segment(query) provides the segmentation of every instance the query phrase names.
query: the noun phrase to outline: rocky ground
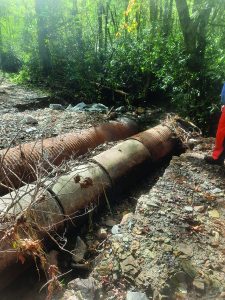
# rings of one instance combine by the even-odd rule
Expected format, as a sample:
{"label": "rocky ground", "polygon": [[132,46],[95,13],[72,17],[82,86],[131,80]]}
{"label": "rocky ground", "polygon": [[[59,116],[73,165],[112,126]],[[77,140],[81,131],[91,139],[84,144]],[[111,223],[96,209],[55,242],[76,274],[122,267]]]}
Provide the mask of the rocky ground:
{"label": "rocky ground", "polygon": [[111,107],[102,112],[100,111],[74,111],[73,109],[74,105],[69,105],[66,99],[63,104],[57,104],[55,99],[51,99],[48,95],[42,92],[29,90],[24,87],[18,87],[17,85],[3,81],[0,86],[0,149],[2,149],[23,143],[54,136],[73,131],[79,132],[83,129],[89,128],[119,117],[124,116],[132,117],[139,121],[143,127],[149,126],[149,124],[156,124],[155,115],[159,116],[162,110],[154,108],[144,109],[140,108],[136,109],[127,109],[123,106],[117,107],[116,111]]}
{"label": "rocky ground", "polygon": [[[167,299],[225,299],[225,207],[224,203],[225,183],[225,167],[206,165],[203,160],[204,155],[211,152],[214,140],[210,138],[199,137],[191,140],[186,140],[188,147],[187,151],[179,156],[174,156],[170,162],[158,166],[153,172],[145,173],[136,187],[130,187],[129,196],[117,198],[117,204],[112,207],[113,215],[107,209],[99,213],[97,219],[93,218],[91,223],[79,232],[81,238],[74,235],[71,244],[74,244],[68,266],[59,250],[50,253],[64,272],[73,269],[72,281],[59,276],[63,289],[52,298],[61,300],[94,299],[122,300]],[[69,110],[56,110],[51,108],[39,109],[28,109],[21,111],[12,107],[17,101],[21,103],[21,98],[16,96],[17,87],[10,87],[0,86],[1,124],[0,148],[5,148],[10,144],[15,145],[22,141],[29,141],[37,138],[56,135],[73,130],[79,130],[105,120],[109,117],[108,113],[100,114],[73,112]],[[142,120],[151,113],[144,110],[139,109],[128,112]],[[30,299],[30,291],[25,291],[21,299]],[[32,295],[32,299],[45,299],[42,293],[41,296]],[[111,145],[100,146],[98,151],[102,151]],[[14,299],[7,296],[5,300]],[[11,94],[15,94],[12,101]]]}
{"label": "rocky ground", "polygon": [[60,106],[56,109],[49,108],[54,101],[41,91],[35,92],[8,82],[3,82],[0,87],[0,130],[1,134],[0,139],[0,149],[6,148],[9,146],[13,146],[38,139],[46,138],[59,135],[60,134],[72,131],[79,131],[82,129],[88,128],[104,121],[104,115],[98,113],[90,114],[83,112],[74,112],[66,109],[67,106]]}
{"label": "rocky ground", "polygon": [[112,233],[105,243],[105,247],[100,264],[95,267],[92,275],[102,287],[104,299],[135,299],[126,295],[127,291],[145,293],[144,299],[225,299],[225,252],[224,248],[225,236],[225,212],[224,199],[225,185],[224,180],[225,172],[224,168],[216,166],[209,166],[203,163],[203,156],[199,147],[194,151],[189,151],[179,157],[173,157],[168,168],[152,189],[139,197],[134,214],[130,214],[116,227],[112,227]]}

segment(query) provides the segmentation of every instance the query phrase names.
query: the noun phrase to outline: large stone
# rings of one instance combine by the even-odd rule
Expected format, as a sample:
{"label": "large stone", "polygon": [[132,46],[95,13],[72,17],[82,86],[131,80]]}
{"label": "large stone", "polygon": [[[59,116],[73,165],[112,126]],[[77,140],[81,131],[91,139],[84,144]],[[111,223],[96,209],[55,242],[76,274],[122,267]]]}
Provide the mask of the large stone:
{"label": "large stone", "polygon": [[75,291],[75,295],[81,294],[83,298],[80,299],[88,300],[92,300],[96,299],[98,288],[98,286],[94,278],[92,277],[90,277],[86,279],[77,278],[68,283],[68,288]]}
{"label": "large stone", "polygon": [[139,271],[139,267],[136,261],[132,255],[129,256],[121,262],[120,261],[120,266],[123,274],[127,277],[134,280],[136,275]]}

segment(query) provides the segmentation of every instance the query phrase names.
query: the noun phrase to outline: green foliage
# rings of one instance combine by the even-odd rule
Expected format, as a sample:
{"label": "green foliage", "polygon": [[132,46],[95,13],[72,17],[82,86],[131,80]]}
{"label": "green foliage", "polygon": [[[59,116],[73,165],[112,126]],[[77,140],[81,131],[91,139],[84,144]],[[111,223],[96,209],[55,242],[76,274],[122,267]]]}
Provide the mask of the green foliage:
{"label": "green foliage", "polygon": [[[187,0],[164,0],[160,1],[150,0],[91,0],[0,0],[0,66],[2,70],[7,71],[20,72],[13,78],[19,82],[29,81],[37,84],[41,83],[50,86],[53,90],[57,87],[65,91],[70,91],[71,98],[77,96],[89,101],[104,100],[101,86],[113,90],[121,90],[129,94],[126,100],[137,102],[144,100],[156,103],[155,95],[164,95],[164,101],[170,101],[173,110],[177,110],[181,114],[190,118],[202,126],[207,127],[207,121],[209,117],[219,106],[220,90],[225,77],[225,29],[224,25],[225,7],[225,0],[203,0],[197,1]],[[113,101],[115,94],[106,94],[104,98]]]}

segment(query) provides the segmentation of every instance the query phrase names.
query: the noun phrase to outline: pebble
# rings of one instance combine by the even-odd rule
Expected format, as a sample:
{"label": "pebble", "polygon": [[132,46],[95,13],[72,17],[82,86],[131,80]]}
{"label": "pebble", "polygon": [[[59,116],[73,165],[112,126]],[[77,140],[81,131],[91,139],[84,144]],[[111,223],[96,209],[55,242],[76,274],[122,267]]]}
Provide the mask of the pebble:
{"label": "pebble", "polygon": [[215,209],[213,210],[208,211],[208,213],[209,217],[214,218],[219,218],[220,216],[219,212]]}
{"label": "pebble", "polygon": [[137,292],[128,291],[126,296],[126,300],[148,300],[148,299],[145,293]]}
{"label": "pebble", "polygon": [[57,110],[64,110],[65,108],[60,104],[50,104],[49,107],[50,109]]}
{"label": "pebble", "polygon": [[96,234],[98,239],[103,240],[107,238],[108,234],[107,235],[107,230],[103,228],[100,228],[97,232]]}
{"label": "pebble", "polygon": [[210,191],[212,192],[210,193],[217,194],[222,192],[222,190],[218,188],[216,188]]}
{"label": "pebble", "polygon": [[36,127],[31,127],[26,129],[25,130],[26,133],[30,133],[38,130],[37,129]]}
{"label": "pebble", "polygon": [[197,212],[201,213],[204,212],[205,208],[203,205],[201,206],[194,206],[194,211]]}
{"label": "pebble", "polygon": [[192,246],[185,243],[182,243],[178,244],[178,251],[179,251],[184,254],[190,257],[193,255],[193,248]]}
{"label": "pebble", "polygon": [[185,211],[190,213],[193,212],[193,207],[191,206],[185,206],[184,209]]}
{"label": "pebble", "polygon": [[126,235],[124,238],[123,236],[123,242],[125,242],[125,243],[129,241],[129,239]]}
{"label": "pebble", "polygon": [[26,116],[25,116],[23,121],[24,121],[25,124],[32,125],[37,125],[38,123],[37,119],[36,119],[29,115],[28,115]]}
{"label": "pebble", "polygon": [[194,288],[199,291],[203,292],[205,289],[205,285],[203,281],[204,280],[198,279],[194,279],[193,284]]}
{"label": "pebble", "polygon": [[114,225],[111,230],[111,233],[114,235],[116,235],[120,233],[121,231],[120,225]]}
{"label": "pebble", "polygon": [[112,227],[118,223],[114,220],[109,218],[108,218],[102,223],[105,225],[109,227]]}
{"label": "pebble", "polygon": [[124,224],[128,221],[132,219],[133,215],[133,213],[128,213],[124,215],[120,223],[120,224]]}

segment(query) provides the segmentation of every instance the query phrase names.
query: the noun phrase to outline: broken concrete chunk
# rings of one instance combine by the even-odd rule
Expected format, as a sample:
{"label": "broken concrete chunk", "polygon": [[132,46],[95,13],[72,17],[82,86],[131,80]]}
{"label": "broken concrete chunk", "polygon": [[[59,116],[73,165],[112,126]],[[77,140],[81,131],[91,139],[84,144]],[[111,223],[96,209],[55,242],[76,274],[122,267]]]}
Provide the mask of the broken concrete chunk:
{"label": "broken concrete chunk", "polygon": [[211,245],[217,247],[215,246],[219,246],[220,236],[218,232],[213,231],[214,237],[213,241],[212,241]]}

